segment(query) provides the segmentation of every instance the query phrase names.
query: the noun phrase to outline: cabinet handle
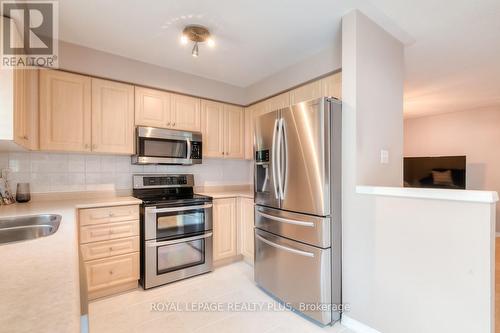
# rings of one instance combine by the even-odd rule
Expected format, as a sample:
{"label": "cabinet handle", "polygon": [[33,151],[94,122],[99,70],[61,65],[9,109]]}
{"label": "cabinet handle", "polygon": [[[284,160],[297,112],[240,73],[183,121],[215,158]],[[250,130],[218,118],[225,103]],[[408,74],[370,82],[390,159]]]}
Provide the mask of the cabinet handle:
{"label": "cabinet handle", "polygon": [[90,145],[89,147],[89,144],[85,144],[84,147],[85,149],[89,149]]}
{"label": "cabinet handle", "polygon": [[110,275],[113,275],[113,271],[111,269],[109,272]]}
{"label": "cabinet handle", "polygon": [[172,123],[172,126],[175,127],[176,123],[174,123],[176,122]]}
{"label": "cabinet handle", "polygon": [[226,153],[222,152],[222,156],[223,155]]}
{"label": "cabinet handle", "polygon": [[97,144],[92,144],[92,149],[97,149]]}
{"label": "cabinet handle", "polygon": [[28,140],[29,139],[27,135],[25,135],[21,137],[23,138],[21,139]]}
{"label": "cabinet handle", "polygon": [[169,123],[168,121],[167,126],[170,127],[171,125],[170,121]]}

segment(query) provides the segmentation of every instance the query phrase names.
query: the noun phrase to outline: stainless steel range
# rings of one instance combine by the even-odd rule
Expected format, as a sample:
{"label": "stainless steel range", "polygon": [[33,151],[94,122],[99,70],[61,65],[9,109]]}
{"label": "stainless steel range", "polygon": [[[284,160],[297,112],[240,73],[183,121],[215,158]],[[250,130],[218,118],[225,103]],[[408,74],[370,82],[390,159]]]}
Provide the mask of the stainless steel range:
{"label": "stainless steel range", "polygon": [[193,194],[194,180],[191,174],[152,174],[150,175],[133,175],[133,196],[144,201],[141,207],[141,283],[144,289],[150,288],[211,271],[213,267],[212,258],[212,197]]}

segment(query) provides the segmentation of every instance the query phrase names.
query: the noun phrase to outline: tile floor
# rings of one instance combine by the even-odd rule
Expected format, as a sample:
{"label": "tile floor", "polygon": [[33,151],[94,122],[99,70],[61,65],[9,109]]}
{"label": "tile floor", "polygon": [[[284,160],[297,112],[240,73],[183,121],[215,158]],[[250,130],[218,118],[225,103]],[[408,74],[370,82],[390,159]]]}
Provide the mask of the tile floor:
{"label": "tile floor", "polygon": [[[289,311],[230,312],[226,311],[174,311],[177,309],[167,307],[196,305],[201,306],[208,304],[212,306],[231,304],[238,304],[242,306],[257,304],[272,305],[279,309],[278,303],[253,284],[253,268],[244,262],[238,262],[230,265],[218,268],[211,273],[195,277],[146,291],[141,289],[89,303],[89,319],[90,333],[159,332],[179,333],[192,332],[206,332],[277,333],[281,332],[292,333],[298,332],[349,333],[353,332],[340,325],[322,328],[312,323],[298,315]],[[153,306],[162,311],[152,311]]]}

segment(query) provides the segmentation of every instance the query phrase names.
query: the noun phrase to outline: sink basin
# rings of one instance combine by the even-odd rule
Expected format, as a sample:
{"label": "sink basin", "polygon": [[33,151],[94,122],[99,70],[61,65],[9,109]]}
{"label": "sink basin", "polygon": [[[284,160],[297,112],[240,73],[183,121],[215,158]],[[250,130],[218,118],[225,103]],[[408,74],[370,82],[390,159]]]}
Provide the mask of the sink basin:
{"label": "sink basin", "polygon": [[61,219],[61,215],[49,214],[43,214],[41,215],[23,216],[0,219],[0,244],[23,241],[48,236],[55,233],[58,229]]}

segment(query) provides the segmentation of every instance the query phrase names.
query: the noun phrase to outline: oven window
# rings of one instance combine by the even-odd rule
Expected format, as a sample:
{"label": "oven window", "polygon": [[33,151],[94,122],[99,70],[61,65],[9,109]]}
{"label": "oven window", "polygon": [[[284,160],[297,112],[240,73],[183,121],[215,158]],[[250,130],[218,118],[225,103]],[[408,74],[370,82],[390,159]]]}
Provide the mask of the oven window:
{"label": "oven window", "polygon": [[140,145],[141,155],[149,157],[172,158],[176,158],[187,159],[187,140],[156,139],[150,138],[140,138]]}
{"label": "oven window", "polygon": [[205,262],[205,256],[204,252],[205,242],[204,238],[198,240],[163,246],[157,248],[157,274],[163,274],[172,271],[202,264]]}
{"label": "oven window", "polygon": [[160,238],[178,235],[202,232],[205,230],[205,209],[197,209],[195,210],[191,210],[174,212],[162,213],[157,213],[157,238]]}

